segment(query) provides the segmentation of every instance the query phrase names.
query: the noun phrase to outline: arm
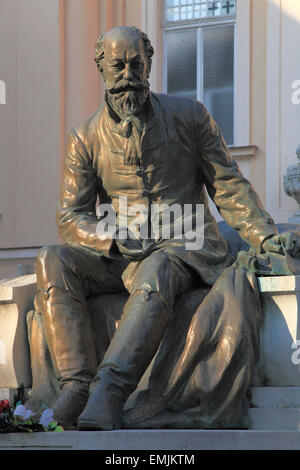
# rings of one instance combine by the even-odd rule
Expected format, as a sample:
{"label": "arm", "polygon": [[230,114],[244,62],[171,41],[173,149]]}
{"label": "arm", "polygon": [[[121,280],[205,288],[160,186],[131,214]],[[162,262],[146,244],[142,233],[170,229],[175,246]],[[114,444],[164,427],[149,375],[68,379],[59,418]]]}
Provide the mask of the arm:
{"label": "arm", "polygon": [[216,205],[221,215],[228,224],[239,232],[240,236],[250,245],[256,249],[260,250],[265,239],[277,234],[277,229],[270,215],[264,210],[260,200],[249,181],[243,177],[236,163],[232,158],[224,140],[220,130],[204,106],[200,102],[195,102],[194,115],[194,128],[196,144],[196,150],[199,157],[199,167],[203,174],[204,180],[209,194]]}
{"label": "arm", "polygon": [[64,178],[61,193],[57,207],[57,224],[60,235],[66,242],[95,250],[107,257],[111,257],[111,251],[113,248],[113,240],[100,240],[97,236],[96,231],[97,221],[95,204],[99,188],[100,182],[92,166],[91,160],[82,141],[74,129],[69,134],[65,157],[64,172]]}

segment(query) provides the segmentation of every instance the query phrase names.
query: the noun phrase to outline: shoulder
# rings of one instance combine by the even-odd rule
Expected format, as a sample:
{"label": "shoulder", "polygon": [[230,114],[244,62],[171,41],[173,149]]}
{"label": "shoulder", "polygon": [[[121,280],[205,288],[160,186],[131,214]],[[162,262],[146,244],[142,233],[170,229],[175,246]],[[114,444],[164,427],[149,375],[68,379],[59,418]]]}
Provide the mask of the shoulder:
{"label": "shoulder", "polygon": [[160,107],[165,108],[176,111],[181,110],[185,110],[190,111],[194,109],[199,110],[205,111],[206,109],[203,103],[194,99],[177,96],[151,92],[152,99],[153,99],[158,103]]}
{"label": "shoulder", "polygon": [[78,123],[75,127],[70,130],[70,136],[77,141],[80,142],[86,146],[93,140],[93,138],[98,131],[99,121],[103,115],[104,105],[102,105],[91,114]]}
{"label": "shoulder", "polygon": [[160,94],[151,92],[152,99],[157,103],[160,109],[164,113],[168,113],[179,119],[187,120],[192,119],[196,116],[205,116],[208,112],[203,103],[190,98],[185,98],[183,97],[164,94]]}

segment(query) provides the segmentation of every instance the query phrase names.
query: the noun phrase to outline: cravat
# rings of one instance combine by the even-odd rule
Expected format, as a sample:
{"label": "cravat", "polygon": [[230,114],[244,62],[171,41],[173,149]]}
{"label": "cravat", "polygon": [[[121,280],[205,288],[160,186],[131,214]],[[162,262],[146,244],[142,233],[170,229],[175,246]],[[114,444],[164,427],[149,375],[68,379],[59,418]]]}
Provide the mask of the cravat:
{"label": "cravat", "polygon": [[119,123],[118,127],[122,136],[128,139],[125,152],[125,159],[124,163],[128,165],[138,165],[140,161],[141,155],[141,142],[144,126],[144,122],[136,116],[129,116],[124,119]]}

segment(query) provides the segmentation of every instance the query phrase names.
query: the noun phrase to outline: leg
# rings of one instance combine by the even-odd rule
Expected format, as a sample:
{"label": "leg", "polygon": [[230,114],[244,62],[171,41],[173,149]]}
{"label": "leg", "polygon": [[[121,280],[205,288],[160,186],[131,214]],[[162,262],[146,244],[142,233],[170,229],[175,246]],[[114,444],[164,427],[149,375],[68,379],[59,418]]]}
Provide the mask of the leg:
{"label": "leg", "polygon": [[248,426],[247,417],[248,402],[247,393],[251,383],[253,369],[258,357],[259,337],[259,328],[261,317],[259,294],[254,273],[249,273],[243,268],[230,267],[223,272],[194,314],[186,338],[185,345],[171,374],[168,378],[167,388],[158,394],[164,397],[160,407],[156,407],[157,416],[152,415],[146,422],[141,422],[140,427],[181,427],[188,426],[197,428],[244,428]]}
{"label": "leg", "polygon": [[139,264],[133,277],[127,285],[131,294],[124,308],[120,324],[115,334],[93,381],[90,388],[90,396],[86,407],[78,420],[78,429],[103,429],[107,430],[121,427],[123,407],[128,397],[135,389],[140,379],[156,352],[163,336],[173,305],[175,295],[189,289],[193,283],[193,276],[182,266],[177,264],[165,252],[155,252]]}
{"label": "leg", "polygon": [[189,293],[188,308],[178,305],[180,314],[173,317],[164,336],[162,347],[153,367],[148,388],[140,392],[139,400],[135,400],[134,408],[128,409],[123,422],[127,428],[215,428],[249,428],[247,413],[249,405],[247,394],[251,382],[254,365],[258,357],[259,331],[261,316],[259,294],[254,273],[249,273],[243,268],[230,267],[225,270],[202,302],[192,304],[191,299],[193,294]]}
{"label": "leg", "polygon": [[94,342],[92,340],[92,331],[86,301],[86,296],[115,291],[122,290],[121,272],[124,267],[119,268],[119,272],[114,273],[109,260],[105,260],[91,251],[67,245],[44,247],[39,253],[37,260],[37,300],[40,310],[47,342],[55,372],[61,388],[61,393],[53,408],[55,418],[66,427],[73,424],[85,405],[88,395],[89,386],[95,374],[97,366]]}

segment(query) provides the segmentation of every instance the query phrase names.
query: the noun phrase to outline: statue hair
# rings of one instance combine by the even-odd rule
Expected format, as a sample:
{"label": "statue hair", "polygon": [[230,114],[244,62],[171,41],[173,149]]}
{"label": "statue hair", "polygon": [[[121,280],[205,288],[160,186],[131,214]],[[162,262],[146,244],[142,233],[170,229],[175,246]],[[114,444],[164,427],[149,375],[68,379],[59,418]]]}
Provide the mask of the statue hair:
{"label": "statue hair", "polygon": [[[148,65],[147,66],[147,73],[149,77],[152,61],[152,57],[154,54],[154,50],[152,46],[151,42],[147,35],[139,29],[134,26],[131,26],[132,29],[137,32],[138,36],[143,40],[144,47],[144,51],[146,56]],[[97,65],[100,72],[102,73],[103,69],[101,64],[104,58],[104,35],[100,35],[97,41],[95,46],[95,50],[94,59]]]}

